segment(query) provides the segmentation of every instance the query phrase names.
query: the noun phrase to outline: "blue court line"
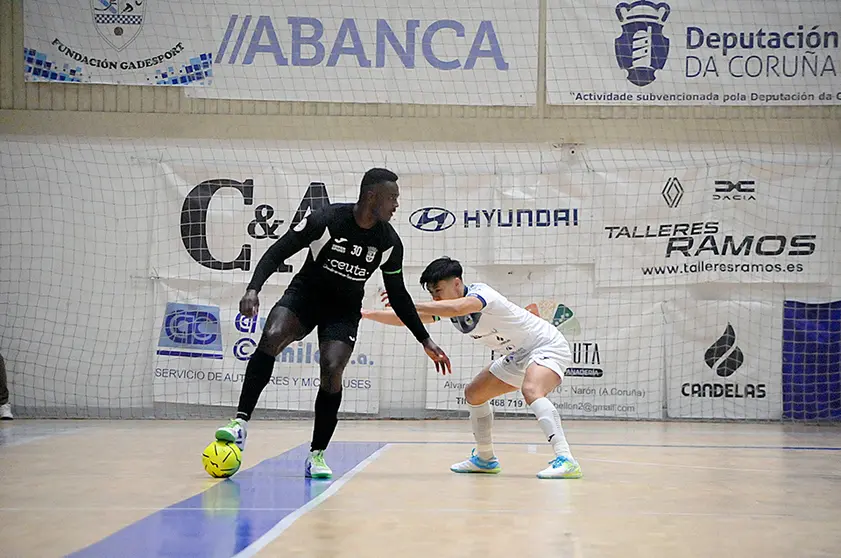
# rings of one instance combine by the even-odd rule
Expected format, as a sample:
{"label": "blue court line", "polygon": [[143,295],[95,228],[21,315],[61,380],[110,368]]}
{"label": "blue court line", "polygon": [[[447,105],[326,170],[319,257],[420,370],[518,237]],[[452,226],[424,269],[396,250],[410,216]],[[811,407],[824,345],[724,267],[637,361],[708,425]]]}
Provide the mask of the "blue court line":
{"label": "blue court line", "polygon": [[332,484],[387,444],[378,442],[334,442],[324,454],[335,474],[332,480],[304,479],[304,462],[309,451],[309,444],[302,445],[240,472],[199,494],[156,512],[89,546],[69,555],[70,558],[84,558],[125,556],[203,558],[228,558],[244,550],[271,531],[285,518],[295,513],[328,489]]}
{"label": "blue court line", "polygon": [[[743,445],[703,445],[681,444],[644,444],[622,443],[583,443],[575,442],[570,445],[577,447],[620,447],[698,449],[725,449],[804,451],[841,451],[841,447],[829,446],[773,446]],[[388,441],[387,444],[402,445],[469,445],[475,443],[468,441]],[[518,446],[539,445],[539,442],[500,442],[494,441],[494,445],[514,445]]]}

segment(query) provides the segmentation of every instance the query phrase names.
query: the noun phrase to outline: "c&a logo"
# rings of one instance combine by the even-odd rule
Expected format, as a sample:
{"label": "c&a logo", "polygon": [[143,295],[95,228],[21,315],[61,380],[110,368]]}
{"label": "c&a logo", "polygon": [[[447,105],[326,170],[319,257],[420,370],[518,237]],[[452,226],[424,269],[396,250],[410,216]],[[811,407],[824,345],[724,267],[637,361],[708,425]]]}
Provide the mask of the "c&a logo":
{"label": "c&a logo", "polygon": [[164,356],[174,356],[223,359],[222,337],[220,327],[220,310],[218,306],[210,306],[168,302],[160,333],[157,354]]}
{"label": "c&a logo", "polygon": [[663,35],[663,24],[667,20],[671,10],[669,5],[664,2],[656,3],[649,0],[637,0],[629,4],[625,2],[618,4],[615,9],[616,16],[622,24],[622,34],[614,40],[615,54],[619,67],[627,71],[627,78],[632,84],[642,87],[651,83],[656,79],[655,72],[664,68],[668,56],[670,43],[669,39]]}
{"label": "c&a logo", "polygon": [[[202,266],[216,270],[235,270],[250,271],[252,244],[243,244],[239,253],[233,260],[227,261],[218,260],[210,253],[207,231],[208,212],[212,198],[216,193],[225,188],[233,188],[241,193],[244,205],[249,206],[254,205],[254,184],[252,179],[247,179],[242,182],[229,179],[211,179],[197,185],[186,195],[181,209],[180,232],[182,242],[190,257]],[[248,236],[256,240],[277,240],[283,231],[279,230],[285,220],[275,218],[275,209],[270,204],[257,205],[254,211],[254,218],[247,227]],[[290,225],[295,231],[298,224],[305,225],[306,216],[330,203],[325,183],[311,182],[292,219]],[[282,263],[277,272],[292,272],[292,266]]]}
{"label": "c&a logo", "polygon": [[[728,322],[721,336],[706,349],[703,356],[705,364],[720,378],[730,378],[744,364],[745,356],[736,343],[736,332],[733,326]],[[757,399],[763,399],[767,396],[766,383],[691,383],[687,382],[681,385],[681,394],[686,397],[712,398]]]}

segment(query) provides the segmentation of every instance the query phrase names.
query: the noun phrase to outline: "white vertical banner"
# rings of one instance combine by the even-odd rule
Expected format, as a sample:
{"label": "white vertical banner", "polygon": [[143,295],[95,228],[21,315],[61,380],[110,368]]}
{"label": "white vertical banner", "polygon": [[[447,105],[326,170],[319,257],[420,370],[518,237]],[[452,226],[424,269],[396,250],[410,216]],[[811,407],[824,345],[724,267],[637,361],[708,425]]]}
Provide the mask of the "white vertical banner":
{"label": "white vertical banner", "polygon": [[821,105],[841,104],[839,37],[841,30],[841,3],[821,0],[763,0],[759,2],[734,2],[727,0],[709,0],[703,4],[689,0],[594,0],[584,3],[568,0],[549,0],[547,14],[547,103],[558,105]]}
{"label": "white vertical banner", "polygon": [[766,302],[705,301],[686,299],[665,302],[667,403],[668,416],[676,418],[742,419],[780,419],[782,410],[782,304]]}
{"label": "white vertical banner", "polygon": [[[663,374],[662,343],[662,314],[659,305],[592,297],[589,292],[589,266],[558,268],[553,266],[537,267],[517,266],[505,269],[485,267],[465,270],[465,282],[485,282],[515,303],[539,315],[557,327],[570,343],[573,359],[561,385],[548,396],[563,416],[649,418],[662,418]],[[438,374],[433,366],[427,366],[427,409],[465,411],[464,387],[487,365],[500,356],[453,327],[447,318],[429,327],[431,334],[450,356],[453,363],[453,373],[450,377]],[[516,391],[494,400],[492,404],[499,413],[531,413],[520,392]]]}
{"label": "white vertical banner", "polygon": [[[216,285],[211,290],[198,283],[178,281],[164,281],[159,285],[156,318],[158,330],[154,367],[154,401],[159,402],[219,406],[236,406],[241,392],[247,364],[260,339],[266,316],[282,293],[281,289],[269,288],[261,292],[261,312],[255,319],[247,318],[238,313],[238,305],[242,292],[241,287]],[[318,332],[314,331],[302,340],[291,344],[277,356],[271,380],[261,396],[257,408],[311,412],[320,383]],[[379,403],[379,369],[388,365],[386,352],[368,323],[362,323],[351,360],[343,375],[342,412],[369,414],[377,414]]]}
{"label": "white vertical banner", "polygon": [[480,7],[468,0],[432,1],[403,4],[386,0],[344,3],[333,0],[302,1],[232,0],[216,3],[210,33],[217,41],[212,88],[190,92],[191,97],[359,103],[399,103],[485,105],[535,105],[537,82],[539,0],[525,0],[513,3],[502,0],[487,0]]}

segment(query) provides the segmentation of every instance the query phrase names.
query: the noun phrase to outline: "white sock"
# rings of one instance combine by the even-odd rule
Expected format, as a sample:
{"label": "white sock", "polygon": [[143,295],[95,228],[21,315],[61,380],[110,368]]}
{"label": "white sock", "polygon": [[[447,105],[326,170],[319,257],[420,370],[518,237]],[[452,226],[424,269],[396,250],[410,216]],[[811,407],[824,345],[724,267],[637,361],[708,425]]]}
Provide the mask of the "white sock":
{"label": "white sock", "polygon": [[563,456],[573,460],[571,452],[563,431],[559,414],[555,406],[546,398],[542,397],[534,401],[530,406],[531,409],[537,418],[540,427],[553,447],[556,456]]}
{"label": "white sock", "polygon": [[477,453],[481,459],[488,461],[494,457],[494,452],[492,438],[493,410],[488,401],[484,403],[475,406],[468,403],[471,424],[474,436],[477,446]]}

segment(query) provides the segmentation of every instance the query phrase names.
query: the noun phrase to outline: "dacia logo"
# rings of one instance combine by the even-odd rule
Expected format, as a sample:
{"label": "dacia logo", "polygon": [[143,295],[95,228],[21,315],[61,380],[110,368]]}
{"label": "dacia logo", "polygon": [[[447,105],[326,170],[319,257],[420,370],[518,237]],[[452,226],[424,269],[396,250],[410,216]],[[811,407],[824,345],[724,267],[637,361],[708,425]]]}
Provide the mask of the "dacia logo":
{"label": "dacia logo", "polygon": [[454,225],[456,221],[455,215],[450,211],[444,208],[438,207],[427,207],[416,210],[409,217],[410,224],[417,229],[426,232],[438,232],[448,229]]}
{"label": "dacia logo", "polygon": [[739,180],[735,181],[725,180],[715,180],[715,190],[712,198],[717,201],[725,200],[728,201],[752,201],[756,200],[755,191],[755,180]]}

